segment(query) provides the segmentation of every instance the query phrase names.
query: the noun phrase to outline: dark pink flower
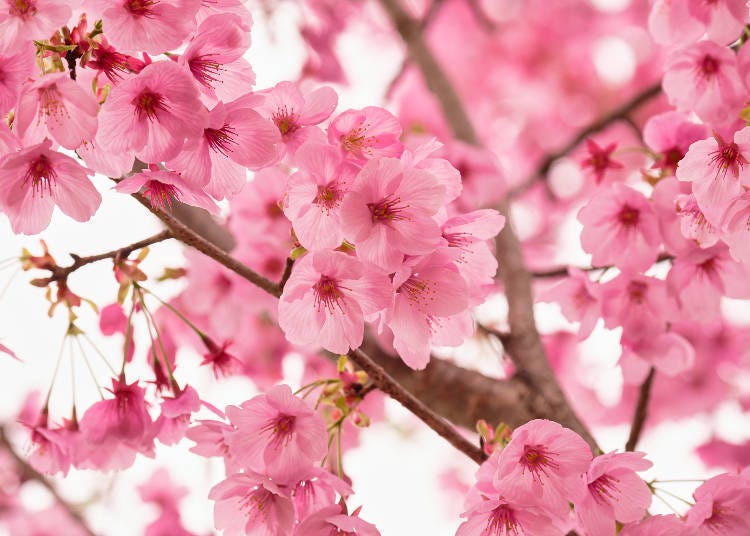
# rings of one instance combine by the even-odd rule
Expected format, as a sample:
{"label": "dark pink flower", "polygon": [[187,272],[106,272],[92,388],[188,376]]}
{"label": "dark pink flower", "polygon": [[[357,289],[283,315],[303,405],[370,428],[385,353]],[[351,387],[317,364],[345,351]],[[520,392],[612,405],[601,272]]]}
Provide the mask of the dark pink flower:
{"label": "dark pink flower", "polygon": [[581,161],[581,167],[584,169],[590,169],[593,174],[597,184],[601,183],[608,169],[621,169],[624,167],[622,163],[616,161],[611,158],[612,153],[615,151],[617,144],[612,142],[604,147],[601,147],[591,139],[586,139],[586,146],[589,153],[587,158]]}
{"label": "dark pink flower", "polygon": [[721,474],[704,482],[694,493],[695,504],[686,514],[686,525],[690,527],[696,527],[698,531],[698,536],[741,536],[750,533],[750,519],[746,516],[750,506],[750,480],[739,475],[727,474]]}
{"label": "dark pink flower", "polygon": [[489,498],[474,505],[461,516],[467,519],[457,529],[456,536],[559,536],[563,533],[542,509],[518,504],[500,497],[498,498]]}
{"label": "dark pink flower", "polygon": [[139,192],[150,201],[151,205],[162,210],[171,209],[173,202],[177,201],[202,208],[213,214],[218,214],[219,209],[215,202],[205,193],[201,190],[193,187],[189,184],[177,173],[158,169],[154,170],[148,169],[121,180],[115,187],[118,192],[130,194]]}

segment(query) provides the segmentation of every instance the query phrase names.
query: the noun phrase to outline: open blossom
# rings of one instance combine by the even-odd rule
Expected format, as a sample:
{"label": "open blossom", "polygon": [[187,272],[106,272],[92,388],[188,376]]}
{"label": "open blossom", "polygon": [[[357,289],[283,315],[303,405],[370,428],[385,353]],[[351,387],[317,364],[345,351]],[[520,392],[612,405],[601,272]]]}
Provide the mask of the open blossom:
{"label": "open blossom", "polygon": [[739,196],[729,202],[721,219],[722,239],[729,246],[732,257],[738,261],[744,263],[750,263],[750,191],[746,190]]}
{"label": "open blossom", "polygon": [[729,536],[739,536],[750,533],[750,520],[747,516],[747,512],[750,507],[750,480],[739,475],[721,474],[704,482],[694,493],[695,504],[686,514],[686,526],[697,528],[697,536],[713,536],[719,534]]}
{"label": "open blossom", "polygon": [[119,152],[134,151],[137,157],[147,163],[159,162],[175,157],[180,152],[185,139],[197,138],[203,135],[207,119],[205,110],[198,97],[198,92],[190,76],[174,63],[170,61],[159,61],[146,66],[136,77],[126,80],[115,86],[101,110],[99,118],[99,139],[106,148]]}
{"label": "open blossom", "polygon": [[164,210],[172,207],[173,202],[177,201],[202,208],[213,214],[218,214],[219,209],[215,202],[206,194],[202,190],[192,187],[187,183],[177,173],[158,169],[148,169],[121,180],[115,187],[118,192],[132,194],[141,191],[142,195],[148,199],[152,206]]}
{"label": "open blossom", "polygon": [[28,426],[30,430],[31,449],[28,454],[29,462],[37,471],[46,474],[53,474],[60,472],[66,477],[71,464],[70,450],[73,445],[70,435],[70,431],[64,428],[52,429],[48,427],[48,413],[43,410],[34,426]]}
{"label": "open blossom", "polygon": [[338,145],[346,156],[362,164],[371,158],[380,157],[399,157],[403,151],[403,145],[399,140],[402,130],[399,120],[391,113],[381,107],[366,107],[361,110],[348,110],[340,114],[332,120],[328,128],[328,141],[334,145]]}
{"label": "open blossom", "polygon": [[336,495],[347,497],[354,493],[351,487],[344,481],[327,470],[316,466],[310,466],[306,474],[301,472],[299,481],[295,485],[292,492],[296,512],[299,519],[304,519],[315,512],[335,503]]}
{"label": "open blossom", "polygon": [[547,302],[559,303],[562,313],[569,322],[581,322],[578,335],[579,339],[585,339],[590,335],[601,315],[601,293],[598,285],[592,282],[587,273],[571,266],[568,270],[570,276],[545,292],[540,299]]}
{"label": "open blossom", "polygon": [[503,495],[544,505],[551,511],[557,513],[567,512],[569,500],[580,495],[582,487],[581,476],[588,469],[592,456],[590,449],[583,439],[576,433],[552,421],[536,419],[529,422],[515,429],[507,446],[501,451],[494,477],[494,487]]}
{"label": "open blossom", "polygon": [[185,182],[196,188],[203,188],[216,199],[230,197],[239,192],[246,183],[247,168],[254,170],[260,169],[273,163],[277,156],[276,144],[280,142],[279,134],[273,124],[258,113],[243,99],[225,104],[220,102],[208,113],[208,121],[201,136],[187,140],[180,153],[166,164],[179,172]]}
{"label": "open blossom", "polygon": [[216,528],[222,531],[223,536],[242,536],[249,534],[260,536],[276,536],[292,534],[295,521],[294,505],[286,490],[268,478],[253,472],[246,472],[232,475],[212,488],[209,493],[209,499],[216,501],[214,508],[214,521]]}
{"label": "open blossom", "polygon": [[707,37],[711,40],[723,45],[728,45],[738,38],[748,17],[747,1],[743,0],[686,0],[689,14],[704,25]]}
{"label": "open blossom", "polygon": [[[464,312],[469,306],[469,294],[466,282],[459,274],[453,262],[452,251],[440,250],[431,255],[409,259],[393,276],[393,285],[395,292],[394,304],[388,315],[387,323],[394,336],[393,346],[407,365],[414,369],[424,369],[430,358],[430,342],[439,333],[445,340],[448,334],[443,332],[451,330],[455,326],[447,325],[446,319]],[[461,344],[463,337],[459,336],[457,344]]]}
{"label": "open blossom", "polygon": [[392,294],[391,286],[386,276],[367,267],[356,258],[337,251],[319,251],[307,255],[295,263],[293,270],[279,301],[279,324],[290,343],[301,345],[318,345],[332,352],[344,354],[351,348],[358,348],[363,340],[365,316],[375,313],[389,306]]}
{"label": "open blossom", "polygon": [[8,111],[16,105],[17,98],[21,90],[23,83],[32,75],[35,65],[34,48],[26,42],[26,46],[15,52],[4,54],[0,53],[0,115],[4,116]]}
{"label": "open blossom", "polygon": [[645,454],[638,452],[627,452],[621,453],[611,452],[595,457],[587,473],[582,477],[586,486],[586,492],[583,497],[575,501],[575,509],[578,520],[584,529],[584,533],[589,536],[602,536],[615,534],[615,521],[623,523],[635,522],[643,518],[651,502],[651,491],[646,483],[635,473],[650,468],[653,464],[644,458]]}
{"label": "open blossom", "polygon": [[340,222],[339,211],[343,199],[358,170],[355,166],[343,160],[338,151],[329,145],[312,141],[303,145],[295,154],[295,162],[300,169],[289,178],[283,209],[285,214],[293,224],[296,237],[302,246],[309,250],[333,249],[341,245],[344,235],[344,230]]}
{"label": "open blossom", "polygon": [[27,86],[23,88],[16,108],[14,125],[19,136],[24,140],[31,143],[39,142],[47,135],[65,148],[75,149],[85,141],[93,138],[97,130],[98,104],[92,93],[69,78],[68,73],[53,73],[41,77]]}
{"label": "open blossom", "polygon": [[195,28],[194,18],[201,4],[200,0],[162,0],[158,1],[142,0],[138,1],[118,0],[88,0],[86,3],[92,14],[102,19],[104,29],[109,40],[120,51],[130,53],[144,51],[149,54],[156,55],[175,49],[186,39]]}
{"label": "open blossom", "polygon": [[678,164],[686,154],[691,144],[708,136],[708,131],[705,125],[691,122],[686,114],[674,111],[653,115],[645,124],[643,130],[643,138],[646,145],[651,149],[659,154],[659,159],[652,167],[674,174]]}
{"label": "open blossom", "polygon": [[148,437],[151,431],[152,421],[146,407],[145,396],[145,390],[138,386],[136,382],[128,385],[122,376],[118,379],[112,379],[112,387],[111,392],[115,398],[103,400],[94,404],[86,411],[81,419],[80,426],[81,431],[88,440],[97,443],[111,437],[130,442],[139,442]]}
{"label": "open blossom", "polygon": [[677,196],[674,201],[675,207],[680,220],[680,229],[682,236],[692,240],[703,248],[708,248],[716,244],[719,239],[719,233],[716,227],[709,222],[700,207],[693,194]]}
{"label": "open blossom", "polygon": [[357,176],[341,206],[341,221],[348,239],[357,247],[357,256],[389,272],[395,271],[401,264],[405,255],[425,255],[435,250],[441,239],[440,229],[432,217],[442,206],[446,188],[430,173],[412,168],[405,168],[399,160],[391,158],[379,158],[368,161]]}
{"label": "open blossom", "polygon": [[228,406],[226,415],[237,430],[227,435],[227,443],[237,469],[241,468],[269,475],[279,484],[295,483],[300,475],[308,472],[307,468],[311,465],[319,462],[326,452],[327,433],[324,421],[301,399],[294,396],[288,385],[279,385],[245,402],[240,407]]}
{"label": "open blossom", "polygon": [[263,92],[265,100],[260,110],[267,117],[272,120],[278,129],[286,149],[293,153],[303,143],[308,139],[315,138],[322,142],[323,133],[315,126],[328,118],[334,110],[338,102],[338,97],[335,91],[329,87],[322,87],[303,95],[298,86],[290,82],[280,82],[275,86]]}
{"label": "open blossom", "polygon": [[88,221],[97,210],[101,201],[101,196],[88,178],[92,173],[71,157],[52,150],[50,139],[45,139],[42,143],[28,147],[7,155],[0,162],[0,209],[9,217],[14,233],[33,234],[38,233],[47,228],[51,220],[54,207],[58,206],[64,213],[77,221]]}
{"label": "open blossom", "polygon": [[670,57],[663,81],[663,88],[669,99],[680,111],[688,112],[693,111],[703,120],[710,123],[721,124],[730,120],[738,113],[744,102],[746,91],[738,73],[737,60],[734,51],[710,41],[700,41],[676,52]]}
{"label": "open blossom", "polygon": [[164,397],[161,406],[161,414],[157,419],[154,424],[156,436],[162,444],[171,445],[177,443],[184,437],[190,423],[191,414],[197,412],[201,406],[201,401],[195,389],[187,385],[181,392],[174,397]]}
{"label": "open blossom", "polygon": [[70,3],[65,0],[0,0],[0,50],[0,54],[8,53],[13,54],[33,40],[43,41],[50,38],[57,29],[67,23],[72,14]]}
{"label": "open blossom", "polygon": [[190,42],[178,60],[178,64],[187,69],[198,83],[201,92],[212,99],[228,102],[247,92],[255,82],[255,76],[249,63],[242,57],[250,45],[250,32],[241,17],[231,13],[209,16],[200,25],[195,36]]}
{"label": "open blossom", "polygon": [[743,192],[743,186],[750,186],[750,166],[748,165],[750,156],[750,126],[735,133],[733,140],[726,140],[717,133],[713,137],[693,143],[688,152],[677,168],[677,178],[682,181],[692,182],[692,192],[701,210],[710,223],[718,227],[728,203]]}
{"label": "open blossom", "polygon": [[578,219],[582,223],[581,242],[584,250],[592,255],[592,265],[599,266],[613,264],[622,270],[635,272],[644,271],[655,261],[661,241],[656,214],[643,194],[621,184],[615,184],[610,188],[600,191],[578,212]]}
{"label": "open blossom", "polygon": [[456,536],[559,536],[563,533],[552,521],[542,508],[530,507],[525,504],[518,504],[501,496],[486,499],[473,505],[469,510],[462,514],[462,517],[467,518],[457,529]]}
{"label": "open blossom", "polygon": [[374,525],[365,521],[356,515],[347,515],[342,511],[342,507],[338,505],[333,504],[320,510],[304,519],[296,528],[294,532],[295,536],[328,536],[341,534],[345,535],[368,536],[378,536],[381,534]]}

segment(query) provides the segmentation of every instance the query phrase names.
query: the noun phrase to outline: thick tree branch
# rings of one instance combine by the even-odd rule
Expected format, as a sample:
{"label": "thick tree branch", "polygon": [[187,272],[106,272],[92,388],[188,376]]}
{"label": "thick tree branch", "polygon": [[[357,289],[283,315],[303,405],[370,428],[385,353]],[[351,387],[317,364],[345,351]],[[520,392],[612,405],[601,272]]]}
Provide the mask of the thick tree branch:
{"label": "thick tree branch", "polygon": [[52,496],[55,500],[78,524],[85,533],[90,536],[96,536],[79,510],[63,498],[52,483],[28,463],[22,456],[18,454],[6,435],[4,427],[0,425],[0,448],[4,449],[13,459],[18,468],[20,476],[23,481],[33,480],[41,484]]}
{"label": "thick tree branch", "polygon": [[639,394],[634,414],[630,432],[625,448],[626,451],[633,451],[637,445],[648,415],[648,405],[650,400],[650,396],[655,374],[655,370],[652,366],[646,378],[640,387]]}
{"label": "thick tree branch", "polygon": [[[531,278],[525,266],[520,243],[513,230],[510,220],[496,239],[496,251],[499,264],[499,272],[505,288],[509,311],[510,334],[504,346],[514,361],[520,373],[535,387],[539,390],[551,409],[553,418],[563,425],[572,429],[584,438],[594,450],[599,449],[594,439],[574,412],[565,397],[549,364],[534,318]],[[450,81],[427,46],[418,23],[405,12],[398,0],[380,0],[382,5],[391,18],[396,29],[404,41],[411,57],[420,68],[428,86],[439,101],[445,117],[456,138],[473,145],[479,145],[479,141],[469,117]],[[507,199],[499,208],[500,212],[507,217],[509,212],[509,203]]]}

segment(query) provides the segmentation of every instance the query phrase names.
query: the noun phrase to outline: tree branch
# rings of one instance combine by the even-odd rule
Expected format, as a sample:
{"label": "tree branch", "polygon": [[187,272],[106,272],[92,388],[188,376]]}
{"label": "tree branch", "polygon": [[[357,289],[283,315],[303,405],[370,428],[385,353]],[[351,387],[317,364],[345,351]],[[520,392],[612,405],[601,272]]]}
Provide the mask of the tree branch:
{"label": "tree branch", "polygon": [[648,415],[648,405],[650,400],[650,396],[655,374],[655,369],[651,367],[646,378],[640,387],[639,394],[634,414],[630,432],[625,448],[626,451],[633,451],[637,445]]}
{"label": "tree branch", "polygon": [[[508,218],[505,226],[496,239],[496,251],[509,309],[508,317],[511,331],[505,346],[520,372],[538,389],[550,407],[555,420],[577,432],[594,450],[598,450],[597,443],[574,412],[565,397],[549,364],[534,318],[531,278],[524,264],[520,243]],[[392,20],[396,29],[403,39],[412,58],[420,68],[428,86],[439,101],[445,117],[456,138],[473,145],[480,145],[472,124],[453,86],[427,46],[418,23],[404,11],[398,0],[379,0]],[[498,207],[500,212],[507,217],[509,212],[509,198]]]}
{"label": "tree branch", "polygon": [[[534,278],[538,278],[542,279],[547,278],[559,278],[568,276],[570,267],[566,266],[560,266],[562,267],[552,268],[545,270],[532,271],[530,275]],[[589,272],[614,268],[611,264],[604,266],[578,267],[579,270]],[[655,263],[659,263],[673,260],[674,256],[667,253],[662,253],[656,259]]]}
{"label": "tree branch", "polygon": [[508,196],[513,198],[525,192],[539,180],[545,178],[554,162],[570,153],[588,137],[603,130],[618,120],[628,120],[631,113],[650,100],[661,94],[661,81],[647,87],[625,103],[598,118],[575,134],[561,149],[545,156],[531,174],[521,183],[509,191]]}
{"label": "tree branch", "polygon": [[0,446],[12,457],[18,468],[23,481],[33,480],[45,487],[55,500],[79,525],[84,532],[90,536],[95,536],[93,530],[89,527],[87,522],[78,509],[63,498],[52,483],[34,468],[22,457],[17,453],[7,437],[4,426],[0,426]]}
{"label": "tree branch", "polygon": [[114,250],[95,255],[83,257],[73,254],[69,254],[73,259],[73,263],[67,266],[58,266],[47,268],[52,274],[50,277],[36,280],[39,286],[45,286],[55,281],[66,280],[69,275],[73,272],[84,266],[106,259],[126,258],[134,251],[172,238],[172,234],[170,230],[165,230],[153,236]]}

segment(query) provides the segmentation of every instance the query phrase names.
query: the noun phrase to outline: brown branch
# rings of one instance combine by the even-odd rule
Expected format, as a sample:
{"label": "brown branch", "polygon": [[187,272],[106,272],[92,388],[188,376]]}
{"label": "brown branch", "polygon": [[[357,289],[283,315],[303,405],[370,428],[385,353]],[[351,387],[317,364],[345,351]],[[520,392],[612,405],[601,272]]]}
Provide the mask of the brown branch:
{"label": "brown branch", "polygon": [[369,378],[377,385],[380,390],[401,404],[457,449],[465,454],[477,463],[482,463],[486,458],[485,453],[477,446],[462,436],[442,417],[433,411],[418,398],[403,387],[378,364],[359,348],[348,353],[351,360],[367,373]]}
{"label": "brown branch", "polygon": [[655,375],[655,369],[651,367],[646,378],[640,387],[639,394],[634,414],[630,432],[625,448],[626,451],[633,451],[637,445],[648,415],[648,407],[652,387]]}
{"label": "brown branch", "polygon": [[[532,271],[530,275],[534,278],[559,278],[568,276],[570,267],[564,266],[552,268],[545,270]],[[614,268],[611,264],[604,266],[578,267],[579,270],[589,272]],[[659,263],[667,261],[671,261],[675,258],[673,255],[666,253],[662,253],[656,259],[655,263]]]}
{"label": "brown branch", "polygon": [[171,232],[173,237],[201,252],[275,297],[281,296],[281,290],[277,284],[259,274],[215,245],[192,230],[170,213],[152,205],[143,195],[135,193],[131,195],[164,223]]}
{"label": "brown branch", "polygon": [[53,282],[64,280],[73,272],[84,266],[103,260],[110,259],[122,259],[126,258],[134,251],[172,238],[172,233],[168,230],[164,230],[151,237],[138,241],[126,246],[110,251],[95,255],[82,257],[75,254],[69,254],[73,259],[73,263],[67,266],[56,266],[44,269],[51,271],[51,277],[35,280],[35,284],[39,286],[45,286]]}
{"label": "brown branch", "polygon": [[290,256],[286,260],[284,271],[280,280],[278,284],[278,287],[282,292],[286,283],[291,275],[292,270],[295,262]]}
{"label": "brown branch", "polygon": [[62,497],[52,483],[34,468],[22,457],[17,453],[7,437],[4,427],[0,425],[0,446],[11,456],[18,467],[21,478],[24,481],[33,480],[45,487],[55,500],[79,525],[84,532],[90,536],[96,536],[79,510]]}
{"label": "brown branch", "polygon": [[[573,411],[559,385],[547,358],[534,318],[531,278],[524,264],[520,243],[509,220],[496,239],[496,253],[500,266],[499,271],[504,285],[509,309],[508,318],[511,332],[504,346],[514,361],[521,375],[529,380],[531,385],[540,391],[557,421],[580,434],[594,450],[599,450],[596,441]],[[406,45],[411,57],[420,68],[428,86],[439,101],[446,119],[456,138],[473,145],[480,145],[473,126],[453,86],[426,44],[418,23],[404,11],[398,0],[380,0]],[[509,206],[507,199],[498,209],[507,219]]]}
{"label": "brown branch", "polygon": [[508,196],[512,198],[522,194],[538,181],[545,178],[554,162],[570,153],[588,137],[605,129],[617,121],[622,120],[628,121],[631,113],[650,100],[661,94],[661,81],[647,87],[628,101],[595,120],[576,133],[561,149],[545,156],[531,174],[523,181],[509,191]]}

